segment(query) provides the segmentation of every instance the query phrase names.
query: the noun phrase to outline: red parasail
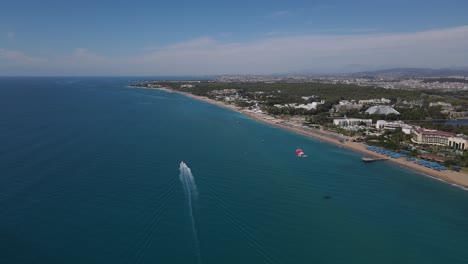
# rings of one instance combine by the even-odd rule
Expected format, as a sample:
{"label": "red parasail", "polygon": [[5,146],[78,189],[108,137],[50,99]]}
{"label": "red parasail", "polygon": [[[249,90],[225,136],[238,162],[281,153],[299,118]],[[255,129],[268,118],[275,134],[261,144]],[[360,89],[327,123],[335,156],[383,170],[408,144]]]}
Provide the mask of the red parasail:
{"label": "red parasail", "polygon": [[296,152],[296,156],[300,156],[305,154],[304,153],[302,149],[297,149]]}

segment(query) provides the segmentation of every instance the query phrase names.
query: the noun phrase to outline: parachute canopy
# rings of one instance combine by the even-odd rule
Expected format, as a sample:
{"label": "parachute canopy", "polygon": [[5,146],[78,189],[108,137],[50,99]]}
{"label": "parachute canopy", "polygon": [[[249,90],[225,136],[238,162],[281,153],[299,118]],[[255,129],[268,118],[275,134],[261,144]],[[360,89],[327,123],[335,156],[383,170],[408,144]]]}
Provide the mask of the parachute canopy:
{"label": "parachute canopy", "polygon": [[305,154],[303,150],[301,149],[297,149],[296,152],[296,156],[301,156]]}

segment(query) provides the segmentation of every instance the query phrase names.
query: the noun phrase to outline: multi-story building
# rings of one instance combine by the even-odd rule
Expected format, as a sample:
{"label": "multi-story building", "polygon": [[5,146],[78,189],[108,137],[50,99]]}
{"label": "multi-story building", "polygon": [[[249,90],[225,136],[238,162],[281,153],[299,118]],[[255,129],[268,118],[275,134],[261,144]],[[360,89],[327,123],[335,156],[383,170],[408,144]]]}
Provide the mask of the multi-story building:
{"label": "multi-story building", "polygon": [[382,98],[380,99],[376,99],[360,100],[357,102],[360,104],[387,104],[391,103],[391,101],[390,99]]}
{"label": "multi-story building", "polygon": [[441,102],[432,102],[428,105],[431,107],[440,106],[444,108],[445,107],[452,107],[451,103]]}
{"label": "multi-story building", "polygon": [[343,127],[348,126],[356,126],[361,124],[365,124],[366,126],[370,126],[372,123],[372,119],[365,119],[347,118],[340,118],[338,119],[334,119],[333,122],[335,125]]}
{"label": "multi-story building", "polygon": [[456,134],[454,133],[447,132],[435,130],[432,130],[420,128],[413,131],[412,136],[412,140],[414,143],[421,144],[439,145],[444,146],[448,146],[449,140],[449,138],[456,136]]}
{"label": "multi-story building", "polygon": [[404,133],[410,135],[413,128],[413,126],[405,124],[404,122],[400,121],[396,121],[390,122],[383,120],[378,120],[376,123],[376,128],[380,130],[382,129],[387,130],[394,130],[398,128],[401,128]]}
{"label": "multi-story building", "polygon": [[462,135],[458,135],[454,133],[447,132],[435,130],[431,130],[425,129],[420,128],[412,131],[412,142],[419,144],[426,144],[433,145],[448,146],[460,150],[466,150],[468,147],[468,137]]}
{"label": "multi-story building", "polygon": [[458,136],[449,139],[449,146],[455,149],[462,150],[467,150],[468,148],[468,137],[464,136]]}

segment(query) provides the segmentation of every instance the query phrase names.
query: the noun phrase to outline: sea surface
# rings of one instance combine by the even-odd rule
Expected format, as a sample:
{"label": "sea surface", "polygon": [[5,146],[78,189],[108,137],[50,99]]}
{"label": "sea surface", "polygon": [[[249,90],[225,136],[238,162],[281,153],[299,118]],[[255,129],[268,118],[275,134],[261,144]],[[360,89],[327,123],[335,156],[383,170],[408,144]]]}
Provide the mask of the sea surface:
{"label": "sea surface", "polygon": [[[0,263],[340,263],[468,263],[468,191],[384,162],[366,164],[360,161],[360,154],[284,130],[259,123],[241,114],[176,94],[153,90],[128,88],[128,78],[0,78]],[[310,157],[301,159],[295,156],[296,148],[302,148]],[[188,165],[185,169],[178,166],[182,160]]]}

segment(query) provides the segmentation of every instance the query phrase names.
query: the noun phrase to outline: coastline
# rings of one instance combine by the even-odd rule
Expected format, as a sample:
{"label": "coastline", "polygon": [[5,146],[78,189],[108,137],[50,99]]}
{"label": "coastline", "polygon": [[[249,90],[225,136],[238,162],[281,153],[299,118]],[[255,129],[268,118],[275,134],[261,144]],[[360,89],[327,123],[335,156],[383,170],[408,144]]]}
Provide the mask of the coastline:
{"label": "coastline", "polygon": [[[324,141],[328,143],[354,151],[376,158],[389,158],[386,156],[366,149],[367,145],[363,143],[352,142],[349,137],[344,136],[328,131],[314,129],[291,123],[265,114],[243,109],[236,106],[227,104],[223,102],[210,99],[209,98],[195,95],[185,92],[178,91],[163,87],[153,88],[138,87],[132,86],[136,88],[160,90],[171,93],[177,93],[191,98],[209,103],[238,112],[250,117],[256,121],[291,131],[300,134]],[[468,175],[461,172],[452,171],[448,170],[444,171],[438,171],[428,168],[406,161],[406,158],[401,158],[395,159],[391,158],[387,160],[392,163],[409,169],[444,182],[464,188],[468,188]],[[341,142],[337,139],[348,139],[347,141]]]}

